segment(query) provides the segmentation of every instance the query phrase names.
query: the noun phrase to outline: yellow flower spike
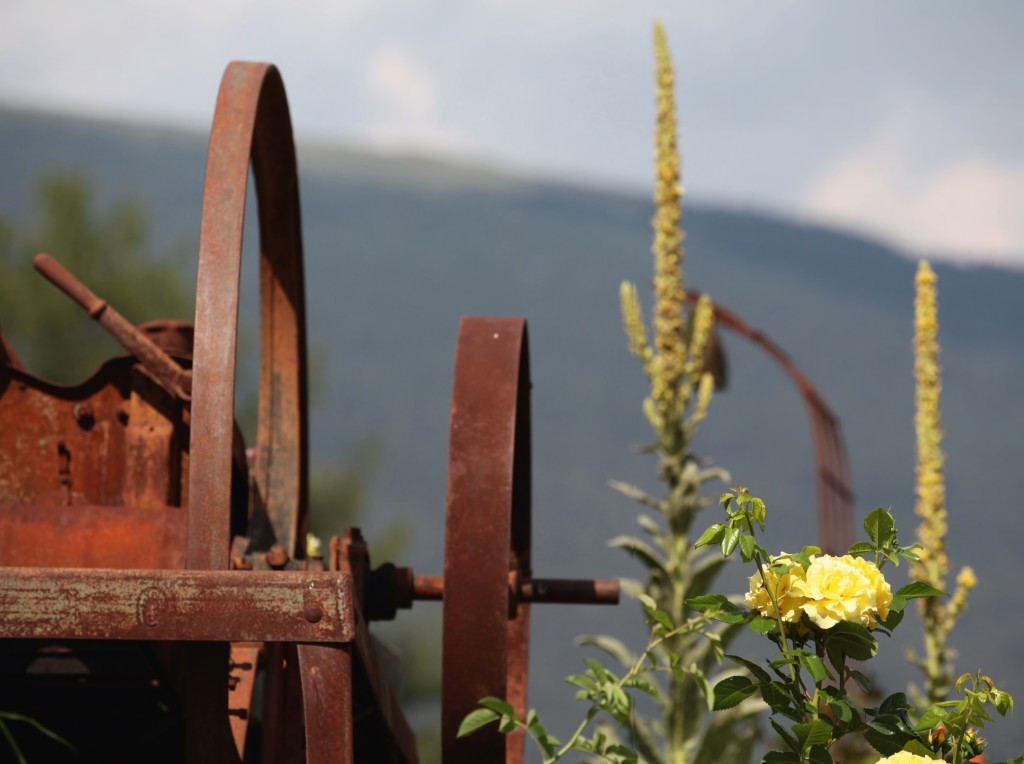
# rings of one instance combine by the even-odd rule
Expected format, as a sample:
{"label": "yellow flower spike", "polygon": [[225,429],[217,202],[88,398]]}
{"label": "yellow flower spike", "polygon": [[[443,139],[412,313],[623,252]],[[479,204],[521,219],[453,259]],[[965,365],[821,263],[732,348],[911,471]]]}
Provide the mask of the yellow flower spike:
{"label": "yellow flower spike", "polygon": [[703,374],[706,358],[706,353],[714,325],[714,316],[712,303],[709,297],[705,293],[699,299],[692,316],[692,328],[687,366],[687,371],[692,385],[698,384]]}
{"label": "yellow flower spike", "polygon": [[647,344],[646,331],[642,316],[642,312],[636,286],[630,282],[624,281],[620,286],[620,297],[621,311],[624,327],[629,343],[629,350],[643,360],[648,349]]}
{"label": "yellow flower spike", "polygon": [[658,381],[655,397],[665,419],[676,414],[676,403],[685,374],[686,354],[684,335],[684,297],[682,263],[684,258],[683,235],[680,226],[682,211],[681,204],[680,161],[677,140],[673,70],[663,27],[655,24],[656,86],[656,125],[655,144],[656,178],[654,198],[655,212],[652,222],[654,237],[652,248],[655,265],[654,287],[655,301],[653,323],[653,344],[661,363],[658,369]]}
{"label": "yellow flower spike", "polygon": [[918,529],[918,537],[928,556],[911,568],[915,579],[925,581],[940,589],[944,587],[948,566],[945,540],[948,529],[945,501],[944,456],[941,449],[942,433],[940,404],[941,388],[936,291],[936,276],[927,262],[920,262],[916,279],[914,358],[914,371],[916,383],[916,407],[915,424],[917,439],[917,501],[915,511],[923,519]]}
{"label": "yellow flower spike", "polygon": [[[917,532],[920,561],[911,565],[911,577],[943,590],[949,570],[946,540],[948,531],[941,418],[941,369],[939,357],[936,275],[927,262],[920,262],[915,281],[914,329],[915,423],[917,446],[915,511],[921,519]],[[970,589],[976,584],[976,577],[969,567],[958,573],[957,588],[948,602],[932,596],[920,602],[925,645],[925,658],[917,663],[925,673],[924,699],[930,704],[946,701],[952,680],[952,651],[948,646],[948,637],[958,617],[966,607]]]}
{"label": "yellow flower spike", "polygon": [[711,373],[705,372],[701,376],[698,388],[698,392],[697,401],[692,415],[688,423],[690,427],[694,427],[704,419],[713,396],[715,387],[714,378]]}

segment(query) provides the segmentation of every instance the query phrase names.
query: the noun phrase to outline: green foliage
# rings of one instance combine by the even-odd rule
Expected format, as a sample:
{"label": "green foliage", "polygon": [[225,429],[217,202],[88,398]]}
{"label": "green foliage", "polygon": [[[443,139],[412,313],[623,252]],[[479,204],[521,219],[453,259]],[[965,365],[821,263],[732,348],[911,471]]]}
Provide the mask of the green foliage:
{"label": "green foliage", "polygon": [[[719,594],[687,599],[687,607],[728,624],[743,624],[774,643],[778,656],[762,665],[736,655],[725,656],[749,672],[718,681],[713,690],[713,711],[728,711],[749,698],[759,696],[772,711],[771,725],[779,736],[779,749],[765,754],[761,764],[827,764],[833,761],[831,749],[848,735],[858,735],[884,757],[905,751],[958,764],[981,753],[986,743],[976,731],[992,718],[985,706],[993,706],[1002,716],[1013,709],[1012,696],[997,688],[988,676],[964,674],[955,685],[961,699],[939,703],[924,711],[916,725],[912,720],[913,708],[903,693],[890,694],[876,707],[865,707],[851,691],[854,685],[867,693],[870,681],[851,662],[874,659],[880,648],[875,632],[888,636],[900,623],[910,600],[948,596],[927,582],[914,581],[892,592],[880,572],[887,562],[917,561],[917,553],[900,545],[892,512],[878,507],[865,519],[864,528],[869,540],[853,544],[845,557],[829,557],[815,547],[806,547],[799,553],[770,556],[756,538],[765,529],[765,504],[742,488],[721,497],[727,520],[713,524],[699,537],[696,547],[717,545],[725,557],[739,550],[742,559],[757,568],[744,606],[733,604]],[[833,605],[842,607],[842,620],[834,620]],[[858,561],[859,554],[872,562]]]}
{"label": "green foliage", "polygon": [[0,711],[0,733],[10,748],[18,764],[27,764],[27,760],[22,751],[10,727],[9,722],[18,722],[28,725],[40,733],[72,751],[76,750],[74,746],[62,737],[32,718],[22,714],[6,711]]}
{"label": "green foliage", "polygon": [[154,319],[173,318],[191,321],[193,294],[182,278],[186,251],[182,246],[157,258],[150,253],[148,216],[135,202],[124,200],[99,213],[90,183],[82,177],[53,176],[42,180],[37,189],[34,221],[25,227],[0,219],[0,324],[29,371],[47,379],[67,383],[82,381],[106,358],[124,351],[75,304],[34,271],[30,262],[37,252],[49,253],[135,324]]}
{"label": "green foliage", "polygon": [[[513,707],[501,699],[490,697],[480,700],[481,707],[472,712],[463,720],[458,733],[460,737],[468,735],[491,723],[497,723],[500,731],[506,734],[522,728],[541,751],[545,764],[552,764],[574,751],[586,753],[616,764],[635,764],[653,760],[649,751],[650,743],[631,746],[622,744],[605,728],[598,726],[592,734],[586,735],[594,720],[607,719],[622,729],[634,725],[637,713],[634,695],[640,693],[659,701],[663,693],[654,678],[657,672],[684,675],[690,670],[681,666],[678,655],[666,663],[661,658],[663,648],[673,640],[686,635],[707,637],[710,644],[718,646],[718,636],[705,631],[709,621],[721,612],[713,608],[676,626],[666,611],[659,608],[653,599],[646,595],[639,595],[650,631],[650,640],[640,655],[633,657],[623,673],[611,670],[595,659],[586,659],[586,672],[567,676],[566,681],[577,688],[576,699],[589,704],[583,720],[563,745],[559,739],[547,732],[538,714],[531,708],[523,719],[518,717]],[[620,642],[604,641],[610,652],[625,658]]]}

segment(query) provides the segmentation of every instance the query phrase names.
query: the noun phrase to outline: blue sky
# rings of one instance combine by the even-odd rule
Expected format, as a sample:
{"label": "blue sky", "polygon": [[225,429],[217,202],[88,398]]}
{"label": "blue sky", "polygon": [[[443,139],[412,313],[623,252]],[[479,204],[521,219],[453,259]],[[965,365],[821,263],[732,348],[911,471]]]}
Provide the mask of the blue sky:
{"label": "blue sky", "polygon": [[274,0],[90,0],[5,0],[0,6],[0,102],[191,125],[208,126],[220,75],[229,59],[273,60],[283,72],[299,137],[393,150],[414,150],[479,159],[535,173],[641,189],[649,185],[651,149],[651,23],[657,17],[664,22],[677,63],[685,184],[693,199],[761,209],[861,230],[917,254],[1024,267],[1024,50],[1024,5],[1010,0],[915,0],[818,3],[811,0],[674,2],[589,0],[309,0],[295,4]]}

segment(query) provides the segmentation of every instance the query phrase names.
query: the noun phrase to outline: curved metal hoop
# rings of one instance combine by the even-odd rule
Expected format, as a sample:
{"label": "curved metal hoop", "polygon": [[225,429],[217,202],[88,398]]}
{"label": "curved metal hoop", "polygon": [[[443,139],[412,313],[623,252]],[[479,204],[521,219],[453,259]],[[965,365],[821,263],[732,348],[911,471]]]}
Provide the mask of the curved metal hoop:
{"label": "curved metal hoop", "polygon": [[258,502],[265,507],[277,542],[295,557],[306,510],[307,425],[305,307],[297,170],[289,112],[282,79],[273,64],[233,62],[227,67],[220,88],[210,140],[202,214],[197,285],[193,382],[188,567],[206,569],[228,568],[231,444],[234,412],[235,364],[243,226],[250,160],[258,202],[260,241],[260,381],[256,481]]}
{"label": "curved metal hoop", "polygon": [[[210,139],[202,213],[197,284],[191,420],[188,544],[188,568],[225,569],[229,567],[231,484],[231,449],[234,425],[235,367],[243,228],[250,163],[258,204],[260,247],[260,372],[254,524],[264,519],[264,534],[294,557],[302,556],[307,497],[306,337],[304,283],[297,168],[289,111],[282,79],[273,64],[231,62],[222,78]],[[187,744],[190,760],[217,761],[230,746],[227,733],[226,645],[190,646],[190,667],[186,686],[188,705]],[[342,734],[350,722],[342,717],[350,705],[335,702],[330,709],[322,688],[308,682],[303,667],[336,679],[350,671],[348,646],[325,649],[298,646],[303,688],[307,751],[311,761],[342,761],[352,742]]]}
{"label": "curved metal hoop", "polygon": [[473,318],[462,318],[458,337],[451,413],[446,520],[442,664],[442,755],[445,761],[522,762],[524,739],[518,734],[504,736],[491,727],[459,740],[455,737],[462,719],[477,706],[480,698],[491,695],[506,699],[525,714],[529,618],[529,605],[515,597],[518,581],[530,577],[531,467],[528,339],[525,320],[517,318]]}

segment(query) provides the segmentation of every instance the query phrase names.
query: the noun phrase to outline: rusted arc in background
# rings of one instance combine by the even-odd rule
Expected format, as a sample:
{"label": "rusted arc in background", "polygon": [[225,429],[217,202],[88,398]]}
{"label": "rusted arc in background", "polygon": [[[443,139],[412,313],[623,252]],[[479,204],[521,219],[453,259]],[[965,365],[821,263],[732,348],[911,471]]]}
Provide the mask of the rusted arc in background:
{"label": "rusted arc in background", "polygon": [[[802,395],[809,417],[815,457],[820,546],[826,553],[843,553],[852,544],[854,495],[851,486],[849,465],[839,421],[810,381],[796,366],[786,353],[764,334],[748,324],[732,311],[718,304],[712,303],[716,322],[745,337],[760,347],[786,371]],[[688,303],[695,304],[703,293],[687,289],[686,298]]]}
{"label": "rusted arc in background", "polygon": [[307,433],[305,311],[297,168],[288,106],[282,79],[273,64],[234,62],[227,67],[220,88],[210,141],[202,213],[197,284],[193,385],[188,567],[203,569],[226,569],[229,561],[229,518],[236,347],[243,226],[250,159],[258,202],[260,237],[261,340],[258,451],[255,480],[258,494],[269,515],[277,543],[285,547],[291,557],[301,556],[298,541],[306,510]]}
{"label": "rusted arc in background", "polygon": [[446,764],[485,762],[521,763],[524,739],[520,733],[504,736],[491,724],[463,740],[455,737],[462,719],[478,706],[479,699],[489,694],[509,701],[521,715],[525,713],[529,616],[529,604],[512,600],[510,580],[530,577],[531,467],[528,340],[525,319],[468,317],[461,320],[457,344],[450,428],[446,524],[442,662],[442,756]]}

